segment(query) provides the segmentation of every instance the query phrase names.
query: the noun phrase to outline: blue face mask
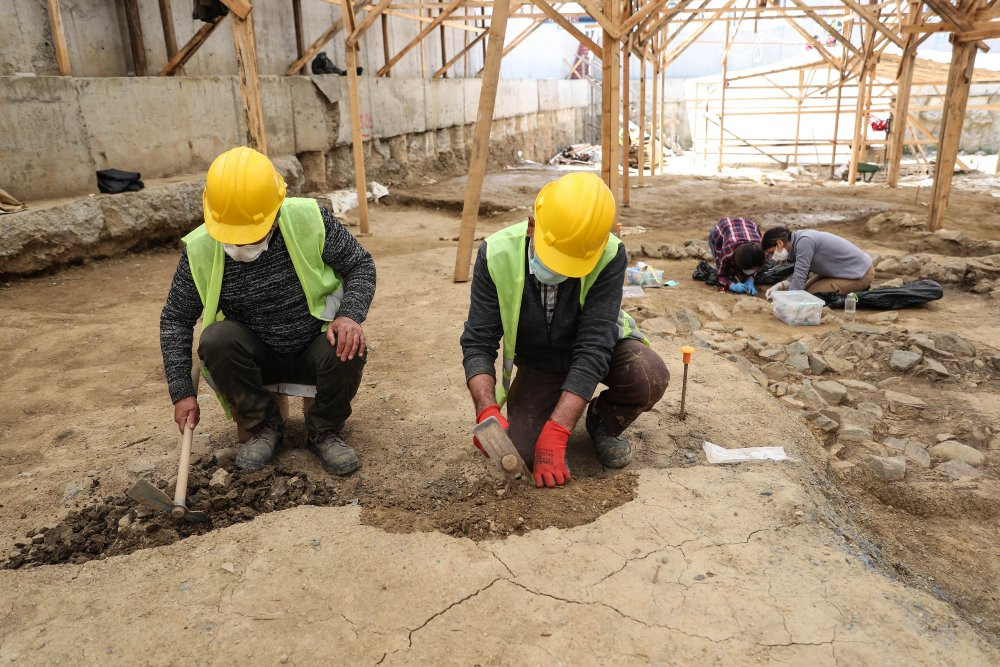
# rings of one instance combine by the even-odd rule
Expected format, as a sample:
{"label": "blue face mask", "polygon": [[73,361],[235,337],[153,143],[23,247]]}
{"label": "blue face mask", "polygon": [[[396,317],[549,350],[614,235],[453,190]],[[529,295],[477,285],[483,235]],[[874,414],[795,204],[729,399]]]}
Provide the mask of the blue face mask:
{"label": "blue face mask", "polygon": [[534,253],[533,247],[529,261],[529,269],[538,281],[544,284],[552,286],[557,285],[565,281],[568,277],[561,274],[556,273],[545,267]]}

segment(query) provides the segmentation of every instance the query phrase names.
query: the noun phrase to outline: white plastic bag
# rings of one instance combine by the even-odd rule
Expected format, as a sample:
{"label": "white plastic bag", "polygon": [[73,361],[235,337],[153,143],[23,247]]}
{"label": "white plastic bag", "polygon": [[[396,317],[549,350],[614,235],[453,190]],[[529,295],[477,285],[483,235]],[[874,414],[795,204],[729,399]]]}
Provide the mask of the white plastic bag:
{"label": "white plastic bag", "polygon": [[703,448],[709,463],[716,464],[736,463],[760,460],[770,460],[779,461],[788,460],[783,447],[757,447],[728,449],[707,441],[703,441]]}

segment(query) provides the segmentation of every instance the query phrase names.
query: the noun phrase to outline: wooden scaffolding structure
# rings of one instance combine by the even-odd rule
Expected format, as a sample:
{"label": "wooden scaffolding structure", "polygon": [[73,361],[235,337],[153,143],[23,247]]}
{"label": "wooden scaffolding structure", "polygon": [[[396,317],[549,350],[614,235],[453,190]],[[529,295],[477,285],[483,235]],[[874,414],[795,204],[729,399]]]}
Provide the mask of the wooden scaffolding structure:
{"label": "wooden scaffolding structure", "polygon": [[[867,116],[890,95],[893,123],[885,146],[889,187],[896,186],[904,144],[919,148],[927,138],[910,103],[911,87],[931,83],[945,85],[942,116],[929,214],[929,229],[941,228],[952,181],[977,53],[989,49],[983,40],[1000,36],[1000,0],[812,0],[693,0],[443,0],[315,0],[341,5],[341,16],[310,45],[304,44],[301,0],[291,0],[298,56],[286,73],[295,76],[336,35],[343,30],[354,161],[362,234],[369,231],[357,61],[359,44],[377,22],[383,35],[383,64],[375,76],[391,76],[393,67],[409,52],[419,47],[423,62],[426,37],[449,29],[466,31],[462,50],[449,56],[441,39],[441,67],[430,76],[439,78],[459,69],[470,75],[468,53],[482,47],[485,63],[476,75],[483,78],[453,279],[468,280],[502,59],[546,21],[556,23],[601,61],[601,175],[623,205],[628,205],[630,186],[628,163],[629,143],[631,61],[639,62],[639,142],[648,134],[656,147],[664,145],[665,70],[715,23],[725,24],[721,79],[717,89],[717,113],[709,114],[711,95],[705,95],[705,123],[717,123],[717,166],[720,170],[727,145],[755,146],[725,128],[725,119],[746,76],[729,74],[727,57],[740,29],[755,29],[762,20],[789,24],[817,54],[816,64],[798,67],[797,86],[774,86],[774,94],[793,99],[796,128],[791,157],[796,158],[803,143],[798,131],[806,100],[817,95],[836,99],[831,157],[837,157],[837,128],[846,94],[855,119],[850,149],[849,183],[854,184],[865,146],[874,142],[867,134]],[[219,0],[230,10],[248,145],[268,150],[259,93],[252,0]],[[171,0],[158,0],[169,61],[157,74],[166,76],[183,74],[183,66],[226,16],[204,24],[180,49],[175,44]],[[123,0],[135,75],[147,74],[137,0]],[[931,67],[915,58],[918,46],[938,31],[950,34],[952,59],[948,66]],[[47,0],[59,74],[71,76],[72,70],[57,0]],[[386,37],[388,20],[418,21],[423,26],[416,37],[392,54]],[[530,19],[529,28],[506,43],[506,28],[510,17]],[[575,19],[597,22],[600,40],[588,36]],[[663,169],[662,150],[652,152],[651,175]],[[820,85],[810,76],[824,70],[826,78]],[[645,97],[649,89],[653,113],[646,114]],[[646,164],[639,170],[639,184],[643,184]],[[885,52],[893,46],[901,55]],[[645,145],[638,152],[644,162]]]}

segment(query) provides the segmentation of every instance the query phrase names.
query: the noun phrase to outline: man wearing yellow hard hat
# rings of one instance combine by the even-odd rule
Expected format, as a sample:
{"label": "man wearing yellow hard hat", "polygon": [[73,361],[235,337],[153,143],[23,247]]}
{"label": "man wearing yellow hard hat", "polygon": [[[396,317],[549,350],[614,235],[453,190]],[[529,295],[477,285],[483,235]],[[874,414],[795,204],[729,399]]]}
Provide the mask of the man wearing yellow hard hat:
{"label": "man wearing yellow hard hat", "polygon": [[214,389],[228,417],[234,417],[250,437],[239,449],[235,463],[245,469],[259,469],[270,462],[283,438],[283,423],[273,395],[264,385],[290,383],[316,385],[315,403],[306,417],[309,447],[332,473],[346,475],[360,467],[357,455],[341,436],[367,357],[363,323],[375,291],[376,273],[372,257],[335,217],[313,199],[286,197],[284,180],[267,157],[247,147],[237,147],[218,156],[209,168],[203,199],[204,223],[183,238],[185,246],[161,315],[160,334],[164,365],[176,423],[181,430],[198,424],[200,413],[191,376],[193,329],[199,316],[203,320],[198,352],[205,378]]}
{"label": "man wearing yellow hard hat", "polygon": [[[619,468],[631,462],[631,444],[622,432],[642,413],[651,409],[663,395],[669,380],[667,368],[621,305],[627,258],[620,240],[610,234],[615,220],[615,197],[595,173],[570,173],[544,186],[537,196],[532,217],[489,236],[481,246],[475,264],[469,313],[461,340],[464,367],[478,422],[495,416],[507,430],[516,448],[532,470],[536,486],[555,487],[570,479],[564,453],[572,430],[586,409],[586,429],[596,447],[597,458],[605,466]],[[502,379],[497,385],[495,365],[502,338]],[[609,388],[592,399],[600,382]],[[506,401],[508,420],[499,411]]]}

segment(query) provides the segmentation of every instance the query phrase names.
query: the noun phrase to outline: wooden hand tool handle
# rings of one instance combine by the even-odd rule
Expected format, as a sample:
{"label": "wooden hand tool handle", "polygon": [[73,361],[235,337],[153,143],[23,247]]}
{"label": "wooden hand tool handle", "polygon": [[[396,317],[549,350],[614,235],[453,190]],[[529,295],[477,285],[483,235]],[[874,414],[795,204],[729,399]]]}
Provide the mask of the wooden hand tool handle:
{"label": "wooden hand tool handle", "polygon": [[175,489],[173,507],[170,513],[176,518],[182,518],[187,510],[185,505],[189,470],[189,466],[193,436],[193,429],[189,426],[185,426],[184,434],[182,438],[180,459]]}

